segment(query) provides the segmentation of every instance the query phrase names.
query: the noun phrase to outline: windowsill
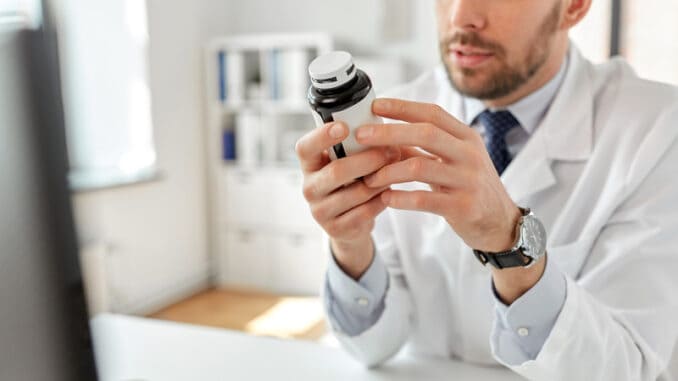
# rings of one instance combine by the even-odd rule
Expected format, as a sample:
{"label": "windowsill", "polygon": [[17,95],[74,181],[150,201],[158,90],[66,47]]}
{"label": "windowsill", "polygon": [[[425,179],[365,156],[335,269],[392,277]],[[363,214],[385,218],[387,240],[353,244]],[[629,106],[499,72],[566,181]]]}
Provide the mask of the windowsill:
{"label": "windowsill", "polygon": [[106,172],[105,171],[73,172],[69,175],[69,182],[71,191],[75,193],[82,193],[100,191],[132,186],[155,182],[162,180],[163,174],[156,166],[130,174],[127,174],[116,171]]}

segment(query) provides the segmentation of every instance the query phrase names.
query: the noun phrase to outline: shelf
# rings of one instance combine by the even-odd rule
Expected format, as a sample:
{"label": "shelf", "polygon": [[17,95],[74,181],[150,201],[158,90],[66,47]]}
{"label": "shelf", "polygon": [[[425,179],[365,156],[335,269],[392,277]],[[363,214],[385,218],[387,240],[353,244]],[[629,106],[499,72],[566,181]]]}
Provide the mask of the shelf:
{"label": "shelf", "polygon": [[273,100],[251,101],[224,103],[218,102],[218,108],[224,113],[237,113],[246,110],[256,110],[264,113],[277,114],[306,114],[310,115],[311,110],[308,104],[304,101],[281,101]]}
{"label": "shelf", "polygon": [[[307,67],[314,57],[332,51],[333,43],[328,34],[262,34],[255,35],[227,36],[210,41],[205,50],[207,105],[207,128],[210,206],[211,254],[218,266],[217,277],[220,282],[256,286],[273,286],[280,291],[303,287],[314,290],[324,274],[322,264],[323,231],[313,219],[303,195],[303,174],[294,154],[294,145],[298,138],[316,126],[306,97],[310,83]],[[286,271],[273,283],[275,268],[300,268],[300,273]],[[237,160],[215,160],[228,152],[230,157],[234,150]]]}
{"label": "shelf", "polygon": [[223,37],[212,40],[207,46],[208,50],[216,51],[222,49],[246,50],[253,49],[291,48],[302,46],[303,47],[309,46],[316,47],[320,54],[330,51],[333,44],[331,37],[324,33],[300,33],[280,34],[276,33],[274,34],[256,34],[233,36]]}
{"label": "shelf", "polygon": [[241,170],[245,171],[266,169],[265,170],[271,169],[276,170],[299,170],[301,174],[300,163],[296,161],[292,162],[262,162],[255,165],[246,165],[238,163],[235,159],[232,161],[222,161],[222,168],[229,170]]}

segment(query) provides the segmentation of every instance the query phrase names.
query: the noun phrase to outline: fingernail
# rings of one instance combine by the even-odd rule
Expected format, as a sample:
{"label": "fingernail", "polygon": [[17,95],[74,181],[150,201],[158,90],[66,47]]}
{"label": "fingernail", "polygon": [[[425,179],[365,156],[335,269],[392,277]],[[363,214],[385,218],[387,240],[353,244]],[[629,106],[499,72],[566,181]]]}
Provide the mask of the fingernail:
{"label": "fingernail", "polygon": [[330,127],[329,134],[331,138],[337,139],[343,137],[345,134],[345,129],[343,125],[339,123],[336,123]]}
{"label": "fingernail", "polygon": [[356,138],[359,139],[364,139],[368,138],[373,135],[373,127],[369,126],[366,126],[359,128],[356,133]]}

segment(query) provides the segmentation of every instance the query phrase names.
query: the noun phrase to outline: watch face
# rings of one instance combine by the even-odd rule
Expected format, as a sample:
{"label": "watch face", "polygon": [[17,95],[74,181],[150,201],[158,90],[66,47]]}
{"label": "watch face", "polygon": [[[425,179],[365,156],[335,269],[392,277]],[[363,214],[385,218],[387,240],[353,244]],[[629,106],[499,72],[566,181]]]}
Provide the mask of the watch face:
{"label": "watch face", "polygon": [[521,229],[522,250],[524,254],[536,259],[537,259],[544,255],[546,247],[546,232],[544,227],[538,219],[532,215],[528,215],[523,218],[523,223]]}

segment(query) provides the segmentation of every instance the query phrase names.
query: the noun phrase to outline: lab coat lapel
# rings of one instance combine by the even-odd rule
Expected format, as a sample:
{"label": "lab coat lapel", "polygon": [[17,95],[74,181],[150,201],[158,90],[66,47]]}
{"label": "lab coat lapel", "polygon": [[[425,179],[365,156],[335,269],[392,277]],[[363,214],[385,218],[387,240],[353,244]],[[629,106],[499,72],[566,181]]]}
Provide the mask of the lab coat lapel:
{"label": "lab coat lapel", "polygon": [[502,180],[510,196],[518,205],[525,205],[532,195],[558,184],[552,169],[552,165],[555,160],[572,161],[579,161],[588,159],[592,148],[593,130],[593,95],[590,71],[592,66],[583,58],[575,46],[571,44],[569,55],[569,67],[560,89],[545,116],[543,121],[521,151],[503,173]]}

